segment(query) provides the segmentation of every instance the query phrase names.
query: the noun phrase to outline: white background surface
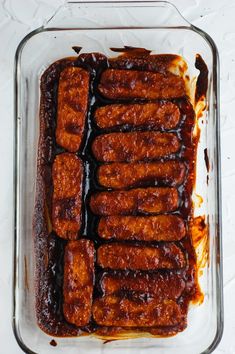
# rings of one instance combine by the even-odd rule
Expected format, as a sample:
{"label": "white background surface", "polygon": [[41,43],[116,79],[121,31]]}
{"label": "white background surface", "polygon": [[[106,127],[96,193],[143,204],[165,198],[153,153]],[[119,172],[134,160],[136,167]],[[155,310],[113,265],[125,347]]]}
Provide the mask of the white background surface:
{"label": "white background surface", "polygon": [[[18,354],[22,352],[17,345],[12,332],[11,323],[12,250],[13,230],[13,97],[13,66],[15,50],[20,40],[29,32],[38,27],[53,14],[56,8],[64,2],[63,0],[0,0],[0,130],[0,354]],[[222,171],[223,213],[224,276],[225,316],[225,326],[223,338],[219,346],[213,353],[218,354],[235,354],[235,211],[235,70],[235,0],[171,0],[178,8],[188,21],[208,32],[217,44],[220,56],[221,66],[221,115]]]}

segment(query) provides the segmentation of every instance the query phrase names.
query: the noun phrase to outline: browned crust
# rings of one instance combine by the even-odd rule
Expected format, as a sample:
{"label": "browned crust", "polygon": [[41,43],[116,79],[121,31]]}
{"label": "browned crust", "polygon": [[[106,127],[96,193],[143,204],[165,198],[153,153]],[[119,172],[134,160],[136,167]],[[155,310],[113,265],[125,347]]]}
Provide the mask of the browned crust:
{"label": "browned crust", "polygon": [[76,325],[77,326],[84,326],[88,324],[91,316],[92,296],[93,292],[94,272],[94,247],[92,241],[83,239],[76,241],[70,241],[65,248],[64,261],[64,271],[63,294],[64,298],[63,307],[63,311],[65,318],[68,322]]}
{"label": "browned crust", "polygon": [[98,89],[103,96],[110,99],[131,99],[135,98],[154,99],[166,99],[182,97],[186,95],[184,79],[169,72],[163,74],[163,73],[143,71],[128,70],[110,69],[106,69],[101,76],[100,82]]}
{"label": "browned crust", "polygon": [[126,242],[125,244],[116,242],[115,243],[102,245],[98,248],[97,255],[97,264],[103,268],[121,270],[145,270],[168,269],[178,269],[182,268],[186,266],[186,261],[185,256],[182,250],[178,246],[173,243],[165,244],[160,244],[157,246],[148,246],[128,244]]}
{"label": "browned crust", "polygon": [[87,113],[87,109],[89,90],[89,72],[79,67],[67,67],[61,72],[60,76],[58,92],[57,121],[56,136],[56,142],[70,152],[75,152],[79,150],[83,136],[86,115]]}
{"label": "browned crust", "polygon": [[113,58],[109,60],[111,68],[119,69],[128,68],[134,70],[141,70],[165,73],[167,72],[179,62],[183,59],[179,55],[171,54],[153,54],[149,55],[145,49],[145,53],[140,49],[142,52],[139,51],[139,48],[135,48],[131,47],[126,48],[120,48],[117,52],[122,52],[123,54]]}
{"label": "browned crust", "polygon": [[119,189],[142,186],[149,185],[158,185],[177,186],[183,183],[186,175],[186,167],[184,163],[177,160],[169,160],[171,161],[140,163],[114,163],[102,165],[98,168],[97,175],[99,184],[103,186],[115,189]]}
{"label": "browned crust", "polygon": [[126,161],[130,162],[134,161],[149,160],[165,157],[175,153],[179,151],[181,144],[177,134],[171,133],[152,132],[146,131],[148,132],[140,132],[112,133],[100,135],[96,137],[92,145],[92,150],[95,157],[98,161],[107,162],[119,162]]}
{"label": "browned crust", "polygon": [[101,107],[96,110],[94,116],[96,124],[101,128],[109,128],[118,127],[123,125],[127,125],[130,127],[134,127],[145,126],[150,127],[154,129],[162,129],[167,130],[175,128],[179,123],[181,117],[179,107],[171,102],[154,102],[156,103],[134,104],[114,104]]}
{"label": "browned crust", "polygon": [[92,311],[94,319],[99,325],[106,326],[138,327],[139,326],[143,327],[164,326],[173,326],[179,324],[182,319],[181,309],[177,303],[171,300],[165,300],[161,301],[157,298],[153,298],[146,300],[126,298],[110,295],[105,297],[97,299],[94,302]]}
{"label": "browned crust", "polygon": [[178,207],[179,198],[177,188],[156,188],[152,187],[144,189],[139,188],[126,191],[110,191],[100,192],[92,195],[90,201],[90,208],[94,214],[103,216],[114,215],[143,214],[156,214],[164,212],[168,212],[176,210]]}
{"label": "browned crust", "polygon": [[73,154],[69,153],[62,153],[64,154],[57,155],[54,161],[52,169],[53,189],[54,187],[52,202],[52,225],[53,229],[57,234],[59,236],[66,239],[73,240],[77,238],[81,225],[81,215],[82,193],[83,169],[83,164],[80,158]]}
{"label": "browned crust", "polygon": [[[54,139],[55,113],[55,106],[58,81],[58,76],[65,66],[72,65],[80,65],[84,67],[101,70],[97,53],[81,54],[78,58],[67,59],[56,62],[43,74],[41,88],[40,119],[40,137],[38,157],[37,192],[34,219],[34,230],[36,257],[36,279],[36,306],[38,325],[49,334],[61,336],[81,335],[85,333],[94,333],[98,335],[103,335],[106,339],[121,338],[124,331],[126,336],[151,334],[167,336],[175,334],[185,328],[187,323],[186,318],[188,303],[194,296],[197,287],[196,272],[196,257],[188,235],[181,242],[182,247],[186,250],[188,265],[186,269],[178,272],[185,272],[186,286],[186,291],[180,299],[180,305],[185,315],[185,319],[175,326],[159,327],[149,327],[146,331],[145,327],[132,328],[124,327],[111,327],[98,326],[92,321],[84,328],[78,327],[67,322],[61,313],[61,304],[63,297],[60,292],[62,279],[61,258],[63,254],[65,242],[53,234],[49,235],[50,223],[48,217],[51,213],[51,195],[52,191],[51,166],[54,157],[58,152]],[[180,204],[180,212],[186,222],[193,211],[191,203],[191,192],[195,175],[195,155],[197,140],[192,139],[192,130],[195,121],[193,109],[187,98],[175,101],[179,107],[183,118],[180,133],[183,145],[182,156],[186,163],[188,171],[188,176],[185,182]],[[110,67],[127,68],[152,71],[167,71],[170,61],[176,60],[177,56],[171,58],[166,55],[162,56],[162,63],[155,56],[146,55],[146,57],[136,58],[124,56],[107,61]],[[97,95],[98,99],[95,103],[99,106],[105,103]],[[91,233],[89,236],[97,240],[97,233]],[[157,273],[156,272],[147,272],[151,275]],[[94,58],[94,65],[91,63]],[[106,66],[106,57],[104,67]]]}
{"label": "browned crust", "polygon": [[115,294],[119,294],[125,292],[144,293],[150,296],[156,296],[160,299],[168,299],[177,300],[182,294],[185,288],[185,282],[181,273],[166,272],[164,271],[151,274],[138,272],[124,273],[123,272],[115,275],[107,273],[104,274],[101,279],[100,284],[102,290],[105,295]]}
{"label": "browned crust", "polygon": [[100,237],[105,239],[126,240],[149,241],[176,241],[181,239],[185,236],[186,232],[184,221],[181,217],[174,215],[158,215],[156,216],[114,216],[102,217],[99,222],[98,229],[98,233]]}

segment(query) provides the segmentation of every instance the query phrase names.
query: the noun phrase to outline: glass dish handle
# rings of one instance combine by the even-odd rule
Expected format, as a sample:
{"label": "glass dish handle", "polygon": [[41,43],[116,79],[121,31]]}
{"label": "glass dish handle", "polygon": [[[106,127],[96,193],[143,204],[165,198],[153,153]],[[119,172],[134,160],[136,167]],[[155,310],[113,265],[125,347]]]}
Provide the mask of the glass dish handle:
{"label": "glass dish handle", "polygon": [[[132,27],[139,28],[177,28],[188,28],[192,26],[181,14],[177,8],[171,3],[167,1],[154,1],[132,2],[117,2],[113,1],[107,2],[93,2],[67,1],[66,3],[58,8],[51,18],[44,23],[43,27],[53,29],[72,29],[113,28],[125,27],[132,28]],[[148,20],[148,24],[146,27],[146,17]]]}

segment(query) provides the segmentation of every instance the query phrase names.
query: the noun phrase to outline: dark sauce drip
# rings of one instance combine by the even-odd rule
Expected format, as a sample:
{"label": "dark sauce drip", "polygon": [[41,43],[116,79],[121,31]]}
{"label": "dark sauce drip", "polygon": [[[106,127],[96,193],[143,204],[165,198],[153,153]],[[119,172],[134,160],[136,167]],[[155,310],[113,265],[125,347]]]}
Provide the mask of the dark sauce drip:
{"label": "dark sauce drip", "polygon": [[198,53],[196,56],[195,66],[200,72],[197,79],[195,95],[195,102],[197,102],[202,99],[206,97],[207,90],[208,86],[208,70],[207,66],[202,58]]}
{"label": "dark sauce drip", "polygon": [[[83,183],[83,203],[81,236],[93,240],[96,248],[103,242],[97,233],[98,217],[91,213],[89,206],[90,194],[105,189],[97,184],[96,171],[99,164],[94,158],[91,151],[91,144],[95,137],[101,133],[113,131],[129,131],[130,127],[126,125],[115,129],[99,130],[94,121],[94,112],[96,108],[114,102],[99,95],[97,87],[101,73],[108,67],[160,71],[166,71],[169,65],[177,56],[162,56],[161,60],[156,61],[154,56],[149,56],[147,62],[145,57],[149,55],[149,51],[142,51],[138,49],[139,56],[132,57],[134,50],[128,47],[126,53],[115,59],[108,60],[104,55],[98,53],[82,54],[75,58],[59,60],[50,66],[43,75],[41,81],[41,89],[42,95],[40,109],[40,134],[38,160],[37,187],[34,220],[34,227],[36,262],[36,308],[38,323],[41,329],[54,336],[75,336],[81,334],[94,332],[103,336],[110,336],[119,334],[123,332],[128,333],[128,329],[116,328],[108,328],[99,326],[91,319],[90,324],[83,328],[79,328],[66,322],[63,315],[63,258],[66,242],[55,235],[50,229],[49,215],[51,215],[52,183],[51,168],[55,156],[66,150],[57,145],[55,140],[57,95],[60,72],[67,66],[78,66],[90,71],[91,77],[90,86],[89,109],[82,145],[78,154],[84,162],[85,176]],[[192,106],[186,97],[179,99],[175,99],[171,101],[177,104],[181,113],[181,121],[175,130],[182,142],[182,149],[177,153],[168,157],[167,159],[179,159],[187,165],[187,176],[183,186],[179,186],[180,201],[178,210],[173,213],[182,216],[186,224],[192,219],[192,207],[191,194],[195,179],[194,172],[197,140],[193,140],[192,133],[195,122],[195,114]],[[157,271],[163,274],[164,272],[181,273],[187,284],[184,293],[178,300],[186,319],[179,325],[171,328],[134,328],[130,332],[147,332],[157,335],[168,336],[183,330],[186,326],[188,305],[190,300],[195,297],[197,291],[196,274],[196,258],[189,231],[182,241],[176,243],[185,251],[188,262],[187,268],[183,270]],[[106,272],[96,265],[96,277],[93,297],[95,298],[103,294],[100,285],[100,278]],[[128,101],[126,103],[145,102],[139,99]],[[151,127],[143,126],[138,129],[151,130]],[[80,53],[81,47],[74,47],[75,52]],[[117,274],[121,271],[111,271],[111,273]],[[123,271],[123,273],[131,273],[131,271]],[[148,180],[143,185],[148,186]],[[147,243],[155,246],[156,243]],[[117,52],[121,50],[112,48]],[[116,99],[114,103],[120,103]]]}
{"label": "dark sauce drip", "polygon": [[54,347],[58,346],[57,345],[57,343],[54,339],[50,341],[50,345]]}
{"label": "dark sauce drip", "polygon": [[210,163],[209,162],[208,151],[206,147],[204,150],[204,159],[207,171],[208,174],[210,170]]}
{"label": "dark sauce drip", "polygon": [[109,49],[113,51],[114,52],[121,53],[125,55],[126,53],[129,56],[133,56],[138,57],[138,56],[142,57],[149,56],[149,55],[151,52],[151,50],[148,50],[144,48],[141,48],[129,46],[125,46],[122,48],[115,48],[113,47]]}

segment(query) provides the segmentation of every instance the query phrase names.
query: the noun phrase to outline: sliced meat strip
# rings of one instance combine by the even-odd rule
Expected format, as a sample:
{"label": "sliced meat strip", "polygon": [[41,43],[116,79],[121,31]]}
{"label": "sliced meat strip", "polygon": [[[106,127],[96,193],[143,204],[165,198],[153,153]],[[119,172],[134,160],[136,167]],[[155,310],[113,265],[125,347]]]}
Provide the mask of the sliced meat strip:
{"label": "sliced meat strip", "polygon": [[180,307],[177,303],[171,300],[167,300],[159,301],[158,297],[145,300],[133,298],[134,299],[110,295],[95,300],[93,306],[93,317],[96,323],[103,326],[139,327],[168,326],[173,326],[179,324],[182,319],[182,315]]}
{"label": "sliced meat strip", "polygon": [[70,152],[75,152],[79,150],[83,136],[88,103],[89,89],[89,72],[79,67],[67,67],[61,72],[59,81],[58,96],[57,118],[56,137],[56,142]]}
{"label": "sliced meat strip", "polygon": [[145,132],[141,132],[127,132],[103,134],[96,137],[92,145],[92,150],[95,157],[98,161],[107,162],[120,162],[125,161],[129,162],[133,161],[150,160],[162,158],[174,154],[179,151],[181,144],[177,134],[173,133],[166,133],[149,131]]}
{"label": "sliced meat strip", "polygon": [[168,243],[160,244],[157,246],[148,246],[128,244],[124,244],[116,242],[115,243],[102,245],[98,248],[97,255],[97,264],[103,268],[118,270],[145,270],[168,269],[179,269],[186,266],[186,259],[184,254],[180,247],[173,243]]}
{"label": "sliced meat strip", "polygon": [[151,296],[156,296],[160,299],[169,299],[176,300],[180,297],[183,292],[185,288],[185,282],[181,275],[175,272],[169,271],[160,271],[156,273],[126,272],[125,273],[121,272],[118,274],[112,274],[106,273],[101,277],[100,285],[102,290],[105,295],[115,294],[119,294],[125,292],[143,293],[147,294]]}
{"label": "sliced meat strip", "polygon": [[132,52],[136,49],[131,50],[131,56],[129,49],[127,53],[123,54],[113,58],[109,59],[110,65],[111,68],[120,69],[124,69],[126,68],[136,70],[140,70],[158,72],[164,73],[168,72],[173,68],[177,68],[185,62],[181,56],[173,54],[161,54],[141,55],[136,55]]}
{"label": "sliced meat strip", "polygon": [[174,104],[171,102],[155,102],[157,103],[133,104],[113,104],[101,107],[96,110],[95,115],[95,121],[98,126],[103,129],[112,128],[127,125],[131,127],[150,127],[154,129],[162,129],[167,130],[175,128],[179,123],[181,114],[179,109],[176,104]]}
{"label": "sliced meat strip", "polygon": [[109,164],[101,165],[98,169],[97,175],[99,184],[105,187],[116,189],[123,189],[133,187],[154,185],[155,186],[162,185],[173,186],[177,186],[183,183],[186,175],[186,168],[185,163],[175,160],[159,162],[161,161],[154,162],[140,163],[117,163],[117,162]]}
{"label": "sliced meat strip", "polygon": [[90,203],[90,207],[93,213],[97,215],[105,216],[114,215],[125,215],[148,214],[157,214],[174,211],[178,208],[179,202],[179,197],[178,192],[176,188],[170,188],[166,187],[158,188],[150,187],[143,189],[139,188],[126,191],[110,191],[100,192],[95,194],[91,196]]}
{"label": "sliced meat strip", "polygon": [[98,233],[100,237],[105,239],[126,240],[149,241],[177,241],[183,238],[186,233],[184,221],[181,217],[174,215],[168,215],[146,216],[143,217],[139,216],[119,216],[114,216],[102,217],[99,222],[98,229]]}
{"label": "sliced meat strip", "polygon": [[57,235],[65,239],[72,240],[77,239],[81,224],[81,215],[82,193],[83,169],[83,165],[82,160],[72,153],[62,153],[64,154],[57,155],[54,161],[52,169],[53,188],[52,209],[52,226]]}
{"label": "sliced meat strip", "polygon": [[91,315],[92,300],[94,277],[94,244],[89,240],[82,239],[82,240],[68,242],[65,248],[64,263],[64,272],[63,295],[64,300],[63,305],[63,311],[65,318],[69,323],[73,323],[77,326],[84,326],[89,323]]}
{"label": "sliced meat strip", "polygon": [[111,99],[128,99],[128,100],[136,98],[143,99],[166,99],[182,97],[186,95],[186,92],[184,80],[180,77],[169,72],[163,73],[144,71],[129,70],[107,69],[102,74],[98,88],[99,92],[105,97]]}

